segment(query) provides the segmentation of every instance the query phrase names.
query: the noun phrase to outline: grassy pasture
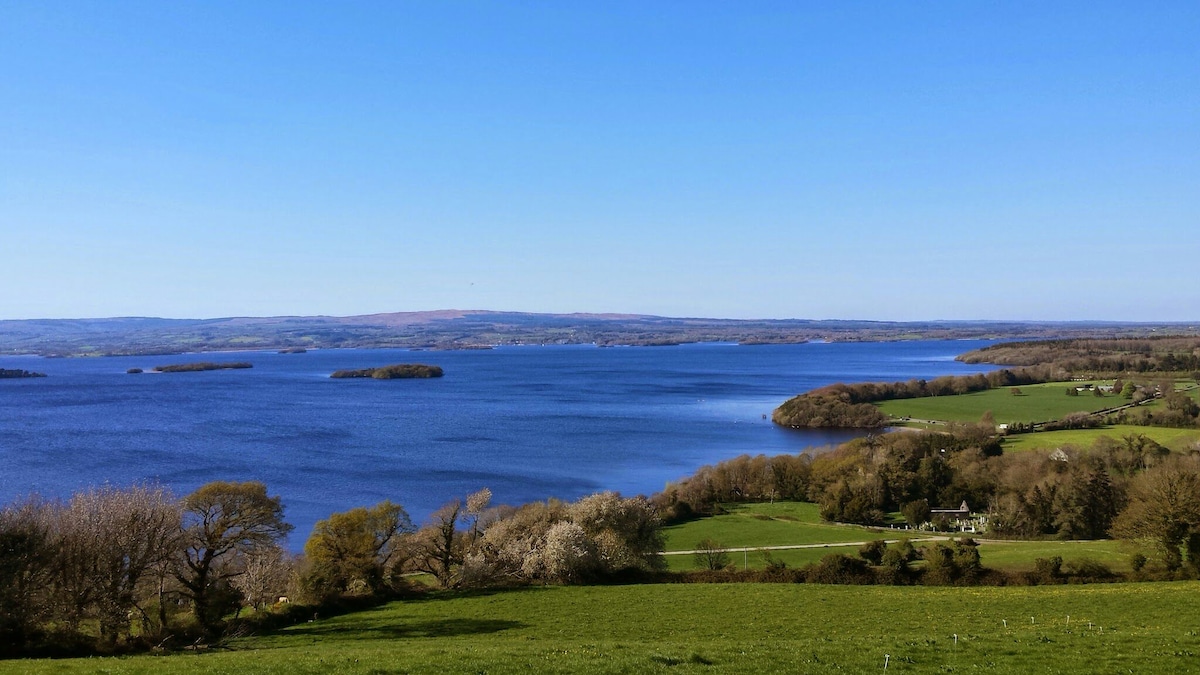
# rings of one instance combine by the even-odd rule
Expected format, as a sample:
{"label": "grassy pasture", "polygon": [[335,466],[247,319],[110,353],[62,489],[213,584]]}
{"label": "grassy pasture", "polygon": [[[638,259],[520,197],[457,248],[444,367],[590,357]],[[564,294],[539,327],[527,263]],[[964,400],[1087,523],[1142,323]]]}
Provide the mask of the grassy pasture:
{"label": "grassy pasture", "polygon": [[[822,523],[817,504],[798,502],[733,505],[729,513],[700,519],[667,528],[667,551],[692,550],[701,539],[710,538],[729,548],[826,544],[815,548],[770,550],[771,557],[792,567],[800,567],[820,560],[825,555],[835,552],[856,557],[859,546],[843,544],[878,539],[894,540],[907,536],[914,539],[940,535],[923,532],[910,532]],[[1035,559],[1060,556],[1066,561],[1088,559],[1105,564],[1115,571],[1129,571],[1128,557],[1115,541],[1063,542],[1055,541],[1010,541],[982,540],[979,550],[984,566],[1009,571],[1028,571],[1033,569]],[[738,568],[762,569],[766,564],[761,552],[752,550],[748,552],[729,552],[730,560]],[[693,555],[666,555],[667,567],[674,572],[697,569]]]}
{"label": "grassy pasture", "polygon": [[713,539],[725,547],[770,546],[863,541],[880,537],[879,531],[865,527],[827,523],[820,519],[818,504],[802,502],[776,502],[769,503],[729,505],[729,513],[713,517],[703,518],[666,528],[666,551],[693,550],[698,542],[706,538]]}
{"label": "grassy pasture", "polygon": [[[984,566],[1009,572],[1025,572],[1034,570],[1034,561],[1038,558],[1062,557],[1066,562],[1088,560],[1101,563],[1118,573],[1130,571],[1129,554],[1122,550],[1120,542],[1108,540],[1071,542],[1051,541],[1015,541],[981,540],[978,549]],[[840,554],[856,557],[860,547],[832,544],[826,547],[769,551],[771,558],[792,568],[798,568],[818,561],[827,554]],[[737,568],[761,569],[766,566],[762,552],[752,550],[746,553],[729,552],[730,562]],[[692,555],[674,555],[666,557],[669,570],[680,572],[698,569]],[[913,542],[918,547],[926,544]]]}
{"label": "grassy pasture", "polygon": [[[816,548],[773,550],[768,551],[773,560],[784,563],[790,568],[799,568],[812,563],[816,563],[827,554],[842,554],[850,556],[858,556],[859,545],[847,545],[832,544]],[[747,568],[752,570],[765,568],[765,559],[762,551],[751,550],[746,552],[729,552],[730,563],[737,569]],[[669,571],[681,572],[699,569],[692,555],[669,555],[665,557]],[[883,538],[878,536],[871,538]]]}
{"label": "grassy pasture", "polygon": [[[1059,382],[1020,386],[1021,396],[1012,395],[1011,387],[951,396],[928,397],[887,401],[876,404],[886,413],[897,418],[910,417],[915,419],[972,422],[978,422],[985,412],[991,411],[997,423],[1040,422],[1059,419],[1072,412],[1092,412],[1127,404],[1127,400],[1118,395],[1097,397],[1089,392],[1081,392],[1079,396],[1067,396],[1066,389],[1082,383]],[[1093,384],[1111,384],[1111,381],[1097,381]]]}
{"label": "grassy pasture", "polygon": [[1114,425],[1094,429],[1041,432],[1008,436],[1003,439],[1002,447],[1005,452],[1039,449],[1054,449],[1068,444],[1081,448],[1089,447],[1097,439],[1104,436],[1116,439],[1132,434],[1141,434],[1172,450],[1183,450],[1200,439],[1200,430],[1128,425]]}
{"label": "grassy pasture", "polygon": [[0,673],[134,673],[157,672],[220,673],[567,673],[701,672],[708,673],[873,673],[882,671],[908,673],[980,671],[997,673],[1200,672],[1200,605],[1194,602],[1200,582],[992,588],[870,587],[764,584],[550,587],[443,597],[396,603],[374,610],[302,624],[279,633],[233,640],[228,649],[185,655],[0,662]]}
{"label": "grassy pasture", "polygon": [[1035,559],[1059,556],[1065,561],[1089,560],[1104,564],[1115,572],[1130,572],[1129,553],[1123,550],[1122,542],[1111,540],[1081,541],[1011,541],[987,540],[981,542],[978,548],[983,566],[1008,571],[1033,571]]}

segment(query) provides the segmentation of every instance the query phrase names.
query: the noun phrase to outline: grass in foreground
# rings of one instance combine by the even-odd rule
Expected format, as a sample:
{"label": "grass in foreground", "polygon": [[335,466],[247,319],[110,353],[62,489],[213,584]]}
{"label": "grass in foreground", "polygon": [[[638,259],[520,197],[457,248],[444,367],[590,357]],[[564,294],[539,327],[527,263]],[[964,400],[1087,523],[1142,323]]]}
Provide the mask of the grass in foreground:
{"label": "grass in foreground", "polygon": [[911,588],[756,584],[538,588],[396,603],[374,610],[301,625],[272,635],[235,640],[228,651],[155,657],[0,662],[0,672],[379,673],[621,673],[648,672],[757,673],[761,672],[860,673],[890,672],[1088,673],[1093,672],[1200,673],[1200,607],[1194,601],[1200,582],[1011,588]]}

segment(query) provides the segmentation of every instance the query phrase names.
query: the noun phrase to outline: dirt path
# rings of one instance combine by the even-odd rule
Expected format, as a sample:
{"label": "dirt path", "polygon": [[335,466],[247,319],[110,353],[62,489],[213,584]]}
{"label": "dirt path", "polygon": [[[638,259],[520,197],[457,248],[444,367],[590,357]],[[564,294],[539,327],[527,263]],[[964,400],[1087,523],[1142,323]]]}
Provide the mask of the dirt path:
{"label": "dirt path", "polygon": [[[868,541],[858,541],[856,542],[837,542],[795,545],[757,546],[741,547],[731,547],[716,549],[725,552],[744,552],[806,549],[857,546],[864,546]],[[935,536],[933,537],[909,538],[908,541],[913,542],[949,541],[951,537],[947,536]],[[685,550],[681,551],[665,551],[661,555],[693,555],[703,551],[695,550]],[[885,543],[892,544],[901,541],[901,539],[884,539]]]}

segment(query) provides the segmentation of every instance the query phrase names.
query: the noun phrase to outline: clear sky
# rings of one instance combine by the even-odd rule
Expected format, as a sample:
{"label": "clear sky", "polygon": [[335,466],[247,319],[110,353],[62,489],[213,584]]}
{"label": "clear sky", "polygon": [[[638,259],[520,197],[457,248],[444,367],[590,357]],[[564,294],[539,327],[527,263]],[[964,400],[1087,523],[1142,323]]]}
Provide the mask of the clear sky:
{"label": "clear sky", "polygon": [[1200,320],[1200,2],[537,2],[0,1],[0,318],[349,314],[453,308],[553,312],[622,312],[734,318]]}

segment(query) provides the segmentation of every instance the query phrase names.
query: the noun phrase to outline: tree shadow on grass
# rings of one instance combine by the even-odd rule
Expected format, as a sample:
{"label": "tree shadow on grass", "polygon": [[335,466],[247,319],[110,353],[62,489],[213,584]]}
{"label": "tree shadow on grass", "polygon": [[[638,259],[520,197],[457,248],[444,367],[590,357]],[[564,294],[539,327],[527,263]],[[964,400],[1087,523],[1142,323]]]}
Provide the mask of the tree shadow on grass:
{"label": "tree shadow on grass", "polygon": [[320,622],[296,626],[286,632],[291,637],[332,638],[342,640],[417,639],[489,634],[528,626],[521,622],[508,620],[451,618],[419,621],[398,622],[394,624],[364,626],[360,624],[331,623],[325,624]]}
{"label": "tree shadow on grass", "polygon": [[456,589],[439,589],[403,597],[402,601],[406,604],[415,604],[433,602],[441,602],[447,599],[486,597],[522,593],[530,593],[543,592],[554,587],[542,585],[516,585],[512,586],[498,586],[478,588]]}

